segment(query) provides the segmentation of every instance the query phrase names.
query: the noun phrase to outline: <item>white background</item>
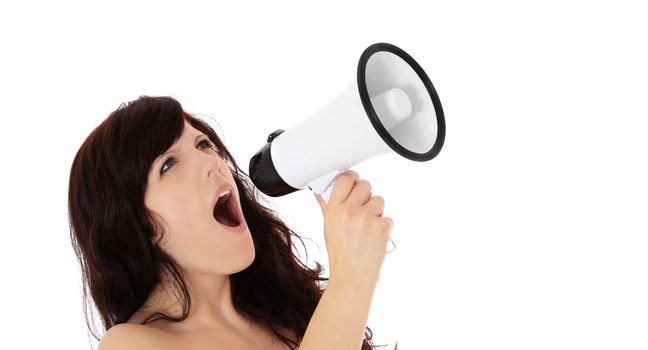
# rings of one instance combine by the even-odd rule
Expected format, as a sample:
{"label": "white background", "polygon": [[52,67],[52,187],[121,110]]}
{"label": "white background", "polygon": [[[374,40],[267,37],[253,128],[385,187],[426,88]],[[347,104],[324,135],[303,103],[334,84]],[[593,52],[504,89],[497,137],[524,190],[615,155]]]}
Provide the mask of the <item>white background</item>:
{"label": "white background", "polygon": [[[648,349],[648,170],[647,165],[648,13],[639,1],[476,1],[418,2],[401,0],[388,2],[204,2],[111,2],[29,1],[0,5],[1,196],[2,212],[0,349],[90,348],[81,306],[81,275],[70,244],[67,216],[67,185],[72,158],[87,135],[120,104],[144,95],[169,95],[178,99],[188,112],[202,114],[216,128],[245,172],[251,156],[263,145],[269,132],[298,124],[336,96],[353,77],[361,51],[375,42],[388,42],[403,48],[423,66],[440,95],[447,121],[447,141],[438,157],[425,163],[411,162],[394,153],[373,157],[353,168],[386,200],[385,214],[394,220],[392,236],[398,248],[385,259],[368,322],[378,344],[398,341],[402,349]],[[308,238],[309,263],[327,263],[320,208],[308,189],[272,200],[291,228]]]}

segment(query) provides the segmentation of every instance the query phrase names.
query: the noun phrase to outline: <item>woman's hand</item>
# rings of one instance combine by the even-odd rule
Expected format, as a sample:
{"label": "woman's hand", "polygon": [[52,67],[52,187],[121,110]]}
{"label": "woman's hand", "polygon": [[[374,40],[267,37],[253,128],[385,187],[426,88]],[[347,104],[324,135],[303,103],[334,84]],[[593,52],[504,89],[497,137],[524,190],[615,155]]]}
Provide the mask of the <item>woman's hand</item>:
{"label": "woman's hand", "polygon": [[355,287],[374,287],[378,281],[380,272],[393,223],[391,218],[382,216],[384,209],[384,199],[379,196],[371,196],[371,184],[365,180],[359,180],[359,175],[354,171],[347,171],[337,176],[328,205],[318,193],[315,196],[321,208],[324,219],[324,234],[329,258],[330,272],[329,281],[335,280],[337,284],[345,284]]}

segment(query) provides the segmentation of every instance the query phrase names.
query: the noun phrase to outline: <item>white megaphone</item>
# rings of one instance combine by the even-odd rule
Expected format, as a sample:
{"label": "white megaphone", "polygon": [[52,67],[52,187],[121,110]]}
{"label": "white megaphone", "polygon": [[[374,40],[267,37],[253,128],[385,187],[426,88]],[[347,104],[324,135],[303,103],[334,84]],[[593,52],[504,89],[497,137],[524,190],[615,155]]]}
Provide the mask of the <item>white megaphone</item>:
{"label": "white megaphone", "polygon": [[421,162],[433,159],[441,151],[445,136],[445,122],[442,107],[435,88],[424,71],[412,57],[400,48],[387,43],[377,43],[366,48],[360,57],[357,69],[357,75],[343,92],[310,117],[288,130],[279,129],[269,135],[266,143],[251,159],[249,165],[250,178],[258,189],[267,195],[275,197],[289,194],[308,186],[328,203],[336,177],[354,165],[374,156],[393,151],[408,159]]}

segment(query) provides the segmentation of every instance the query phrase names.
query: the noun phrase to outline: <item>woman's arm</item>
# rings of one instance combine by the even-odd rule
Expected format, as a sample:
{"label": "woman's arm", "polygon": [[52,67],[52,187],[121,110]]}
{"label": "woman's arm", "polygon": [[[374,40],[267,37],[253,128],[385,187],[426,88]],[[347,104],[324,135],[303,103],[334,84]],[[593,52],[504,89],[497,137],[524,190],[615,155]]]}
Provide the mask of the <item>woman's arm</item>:
{"label": "woman's arm", "polygon": [[330,200],[326,202],[319,194],[315,195],[324,216],[324,233],[329,259],[330,273],[329,282],[315,310],[302,339],[299,350],[361,350],[374,291],[377,284],[393,222],[391,218],[383,217],[384,201],[380,196],[372,196],[370,182],[360,179],[356,171],[347,171],[337,176]]}
{"label": "woman's arm", "polygon": [[361,349],[375,287],[367,286],[357,287],[347,284],[337,284],[331,279],[320,300],[309,323],[298,350]]}

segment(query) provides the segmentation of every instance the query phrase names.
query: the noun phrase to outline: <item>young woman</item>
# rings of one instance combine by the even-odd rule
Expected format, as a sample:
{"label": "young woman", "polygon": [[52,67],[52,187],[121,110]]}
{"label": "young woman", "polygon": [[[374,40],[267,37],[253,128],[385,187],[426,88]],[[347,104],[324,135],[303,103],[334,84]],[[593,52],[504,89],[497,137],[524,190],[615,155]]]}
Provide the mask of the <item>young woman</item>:
{"label": "young woman", "polygon": [[329,278],[320,277],[324,269],[319,263],[311,270],[293,254],[293,236],[302,239],[285,225],[272,210],[262,204],[257,190],[238,166],[221,140],[207,123],[183,111],[180,103],[172,97],[143,97],[122,105],[90,133],[78,151],[71,167],[69,187],[69,213],[71,240],[82,270],[84,305],[87,320],[87,297],[89,292],[106,331],[99,344],[99,349],[297,349],[374,349],[371,331],[366,325],[372,297],[393,223],[389,217],[383,217],[384,199],[371,195],[371,185],[351,170],[338,176],[328,204],[316,195],[324,217],[324,230],[331,271]]}

